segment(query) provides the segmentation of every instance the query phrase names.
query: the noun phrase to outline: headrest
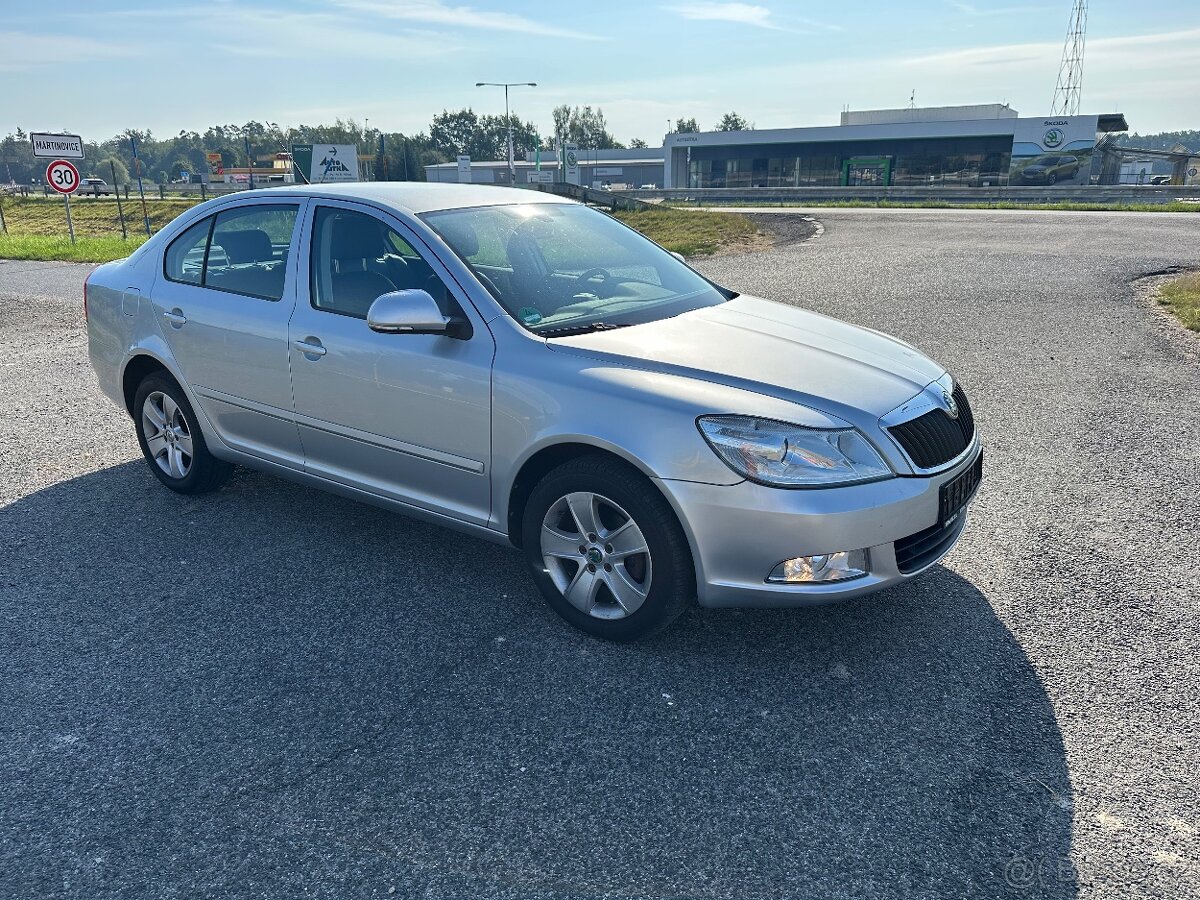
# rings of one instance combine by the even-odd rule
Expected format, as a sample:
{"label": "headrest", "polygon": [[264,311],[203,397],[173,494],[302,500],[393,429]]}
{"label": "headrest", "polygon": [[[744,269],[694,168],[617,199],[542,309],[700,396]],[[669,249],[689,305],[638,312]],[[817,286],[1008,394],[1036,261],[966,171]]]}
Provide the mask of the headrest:
{"label": "headrest", "polygon": [[333,231],[330,248],[331,257],[336,260],[357,260],[378,258],[385,253],[380,223],[370,217],[359,214],[346,214],[335,217],[332,224]]}
{"label": "headrest", "polygon": [[213,235],[213,243],[222,247],[231,264],[253,262],[272,261],[274,257],[272,243],[266,232],[260,229],[241,230],[218,232]]}

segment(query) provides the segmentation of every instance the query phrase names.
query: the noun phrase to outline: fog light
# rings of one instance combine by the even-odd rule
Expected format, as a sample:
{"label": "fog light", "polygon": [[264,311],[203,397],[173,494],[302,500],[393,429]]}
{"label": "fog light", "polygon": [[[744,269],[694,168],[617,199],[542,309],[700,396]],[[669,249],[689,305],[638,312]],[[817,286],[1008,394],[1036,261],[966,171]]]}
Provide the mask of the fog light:
{"label": "fog light", "polygon": [[867,557],[865,549],[801,557],[786,560],[775,567],[767,578],[768,582],[795,583],[814,583],[831,582],[856,578],[867,574]]}

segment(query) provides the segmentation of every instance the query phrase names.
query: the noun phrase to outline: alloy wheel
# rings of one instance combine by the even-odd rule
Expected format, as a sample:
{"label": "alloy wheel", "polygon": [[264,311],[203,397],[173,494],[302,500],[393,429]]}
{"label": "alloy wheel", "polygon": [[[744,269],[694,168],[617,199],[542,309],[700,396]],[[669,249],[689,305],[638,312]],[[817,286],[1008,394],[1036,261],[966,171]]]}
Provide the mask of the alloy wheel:
{"label": "alloy wheel", "polygon": [[142,421],[143,433],[150,456],[162,471],[172,478],[179,479],[185,478],[191,469],[193,458],[193,445],[190,425],[178,404],[166,393],[155,391],[146,396],[142,410]]}
{"label": "alloy wheel", "polygon": [[621,619],[636,612],[646,600],[651,586],[652,566],[648,544],[641,530],[631,516],[615,502],[599,494],[588,492],[573,492],[560,498],[550,506],[544,518],[540,534],[540,547],[546,569],[556,587],[571,605],[590,616],[603,619]]}

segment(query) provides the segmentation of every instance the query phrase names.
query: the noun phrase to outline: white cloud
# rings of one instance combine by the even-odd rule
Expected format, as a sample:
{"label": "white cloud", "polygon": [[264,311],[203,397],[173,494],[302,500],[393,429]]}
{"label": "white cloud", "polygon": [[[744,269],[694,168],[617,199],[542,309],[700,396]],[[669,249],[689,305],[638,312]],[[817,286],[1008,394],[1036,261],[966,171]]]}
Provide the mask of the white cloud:
{"label": "white cloud", "polygon": [[603,36],[569,29],[515,14],[476,9],[468,6],[449,6],[437,0],[345,0],[333,0],[337,6],[350,11],[361,12],[394,20],[416,22],[464,28],[512,32],[538,36],[585,40],[605,40]]}
{"label": "white cloud", "polygon": [[730,22],[780,31],[782,27],[771,21],[771,11],[766,7],[738,2],[696,2],[683,5],[670,6],[665,8],[688,20]]}
{"label": "white cloud", "polygon": [[778,21],[770,8],[764,6],[739,2],[712,2],[706,0],[691,2],[662,7],[686,20],[699,21],[728,22],[770,30],[802,34],[810,34],[816,31],[844,31],[843,27],[805,18],[789,17],[786,22]]}
{"label": "white cloud", "polygon": [[996,7],[980,7],[963,0],[946,0],[947,5],[971,17],[1005,16],[1022,13],[1035,12],[1050,12],[1055,8],[1043,5],[1038,6],[1032,5]]}
{"label": "white cloud", "polygon": [[97,39],[13,31],[0,31],[0,45],[6,49],[0,56],[0,71],[12,71],[31,70],[64,64],[89,62],[126,57],[132,53],[135,48],[123,42],[102,41]]}

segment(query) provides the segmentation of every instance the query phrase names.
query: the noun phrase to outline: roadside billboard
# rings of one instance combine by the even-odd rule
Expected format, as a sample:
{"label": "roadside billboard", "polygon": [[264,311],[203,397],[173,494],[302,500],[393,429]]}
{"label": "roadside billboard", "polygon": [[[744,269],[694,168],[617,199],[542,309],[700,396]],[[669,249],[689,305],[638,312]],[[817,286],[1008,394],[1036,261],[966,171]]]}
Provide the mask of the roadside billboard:
{"label": "roadside billboard", "polygon": [[209,169],[209,173],[210,177],[218,177],[223,175],[223,163],[221,154],[218,152],[207,152],[206,159]]}
{"label": "roadside billboard", "polygon": [[1093,115],[1016,119],[1008,184],[1015,186],[1068,184],[1085,185],[1090,183],[1098,123],[1098,116]]}
{"label": "roadside billboard", "polygon": [[471,157],[468,155],[459,155],[457,158],[457,177],[459,183],[470,183],[472,179],[471,170]]}
{"label": "roadside billboard", "polygon": [[356,145],[308,144],[291,146],[294,173],[297,181],[301,183],[319,184],[343,182],[355,182],[359,180],[359,168]]}

